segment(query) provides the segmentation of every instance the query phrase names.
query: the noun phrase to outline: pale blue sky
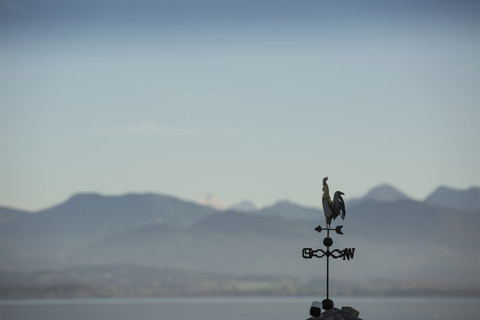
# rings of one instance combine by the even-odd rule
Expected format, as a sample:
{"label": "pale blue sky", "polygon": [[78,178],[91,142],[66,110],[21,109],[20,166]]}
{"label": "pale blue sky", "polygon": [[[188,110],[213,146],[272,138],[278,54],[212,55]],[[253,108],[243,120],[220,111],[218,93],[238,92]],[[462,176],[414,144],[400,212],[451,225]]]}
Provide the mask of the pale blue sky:
{"label": "pale blue sky", "polygon": [[102,1],[71,5],[51,0],[40,5],[33,1],[0,1],[0,106],[0,205],[29,209],[41,209],[58,203],[78,192],[98,192],[104,194],[122,194],[130,192],[157,192],[196,202],[212,192],[231,204],[248,198],[264,206],[283,198],[309,206],[320,206],[321,179],[328,174],[332,189],[344,191],[347,199],[360,196],[377,184],[389,182],[415,199],[422,199],[441,184],[461,189],[480,184],[480,128],[480,12],[478,3],[467,1],[380,2],[376,1],[295,1],[236,2],[208,0],[200,4],[190,1]]}

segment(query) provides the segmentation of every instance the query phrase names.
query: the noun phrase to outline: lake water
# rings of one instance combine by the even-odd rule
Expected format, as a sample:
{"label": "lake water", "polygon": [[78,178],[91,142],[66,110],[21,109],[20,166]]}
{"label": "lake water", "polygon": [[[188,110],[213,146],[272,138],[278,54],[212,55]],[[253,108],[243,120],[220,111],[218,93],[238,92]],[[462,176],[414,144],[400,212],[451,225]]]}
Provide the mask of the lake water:
{"label": "lake water", "polygon": [[[0,301],[0,319],[9,320],[138,320],[174,320],[178,319],[211,320],[219,320],[223,319],[234,320],[256,319],[267,320],[300,320],[307,319],[309,310],[312,300],[321,300],[321,298],[305,297],[210,297],[208,298],[143,298],[121,299],[66,299],[44,300],[7,300]],[[404,298],[365,297],[365,298],[343,297],[333,299],[337,308],[347,304],[360,311],[360,317],[365,320],[387,320],[469,319],[480,319],[480,298]]]}

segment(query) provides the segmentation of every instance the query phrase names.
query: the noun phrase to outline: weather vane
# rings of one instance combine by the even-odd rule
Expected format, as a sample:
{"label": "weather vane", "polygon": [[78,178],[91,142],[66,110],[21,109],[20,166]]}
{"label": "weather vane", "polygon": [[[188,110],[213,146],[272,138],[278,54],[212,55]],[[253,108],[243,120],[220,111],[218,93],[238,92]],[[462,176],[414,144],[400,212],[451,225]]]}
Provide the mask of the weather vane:
{"label": "weather vane", "polygon": [[[338,234],[343,235],[342,228],[342,224],[331,229],[331,222],[339,216],[344,220],[346,211],[343,197],[344,193],[340,191],[335,191],[332,202],[329,191],[329,187],[327,183],[328,177],[323,178],[323,188],[322,205],[326,220],[326,227],[318,226],[314,230],[320,233],[326,229],[327,235],[323,240],[326,250],[321,249],[303,248],[302,255],[304,259],[321,258],[326,256],[327,260],[326,293],[326,298],[321,303],[314,301],[310,310],[310,315],[315,318],[328,319],[330,315],[334,318],[333,314],[338,314],[341,318],[335,317],[335,319],[358,319],[358,311],[350,307],[343,307],[342,310],[335,309],[333,301],[329,297],[329,263],[330,257],[335,259],[342,258],[345,260],[353,259],[355,248],[346,248],[342,250],[337,249],[329,250],[334,242],[330,236],[330,231],[334,231]],[[321,309],[326,310],[322,315]]]}

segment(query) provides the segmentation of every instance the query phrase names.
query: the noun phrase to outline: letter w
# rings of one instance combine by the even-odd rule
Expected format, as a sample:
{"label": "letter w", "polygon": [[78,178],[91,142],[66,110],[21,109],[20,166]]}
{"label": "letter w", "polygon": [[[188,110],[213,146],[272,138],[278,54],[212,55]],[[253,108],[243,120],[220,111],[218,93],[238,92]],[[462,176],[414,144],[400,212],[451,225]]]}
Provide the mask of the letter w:
{"label": "letter w", "polygon": [[345,248],[343,251],[343,260],[347,259],[348,260],[353,259],[354,257],[355,248]]}

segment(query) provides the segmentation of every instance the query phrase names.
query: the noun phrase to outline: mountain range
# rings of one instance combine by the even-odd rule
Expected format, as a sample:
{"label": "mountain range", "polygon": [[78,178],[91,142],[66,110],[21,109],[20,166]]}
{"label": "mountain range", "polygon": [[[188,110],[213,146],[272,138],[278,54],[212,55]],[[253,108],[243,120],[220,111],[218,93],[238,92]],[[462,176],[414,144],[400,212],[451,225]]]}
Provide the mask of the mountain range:
{"label": "mountain range", "polygon": [[[323,213],[320,209],[304,207],[285,200],[258,210],[247,205],[248,210],[220,210],[204,205],[158,194],[130,194],[119,196],[105,196],[91,193],[74,195],[65,202],[51,208],[33,213],[0,206],[0,270],[32,273],[41,270],[62,270],[84,266],[98,267],[126,265],[153,268],[166,268],[191,272],[238,276],[252,275],[263,276],[324,277],[324,261],[302,259],[302,248],[323,248],[322,239],[326,236],[325,232],[319,234],[313,229],[318,225],[324,225]],[[333,225],[343,225],[343,235],[331,234],[334,242],[333,248],[356,248],[354,260],[349,261],[333,260],[331,278],[354,283],[376,279],[395,281],[404,280],[469,285],[480,285],[480,188],[461,190],[440,187],[423,201],[414,201],[390,185],[382,185],[372,189],[363,198],[348,200],[345,221],[337,219]]]}
{"label": "mountain range", "polygon": [[[472,210],[480,209],[480,188],[476,187],[472,187],[466,190],[459,190],[452,188],[441,186],[425,198],[423,202],[435,205]],[[378,202],[393,202],[403,200],[412,200],[404,193],[389,184],[384,183],[373,188],[360,198],[347,199],[348,205],[353,206],[361,202],[372,200]],[[229,209],[234,211],[249,212],[260,210],[262,208],[249,200],[244,200],[231,206],[213,194],[209,194],[205,200],[200,201],[200,204],[222,211]],[[273,206],[265,208],[265,212],[275,211],[274,207],[282,203],[289,203],[289,201],[284,200],[278,202]]]}

